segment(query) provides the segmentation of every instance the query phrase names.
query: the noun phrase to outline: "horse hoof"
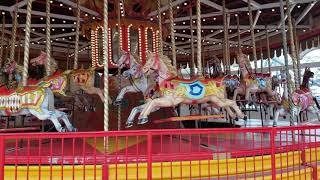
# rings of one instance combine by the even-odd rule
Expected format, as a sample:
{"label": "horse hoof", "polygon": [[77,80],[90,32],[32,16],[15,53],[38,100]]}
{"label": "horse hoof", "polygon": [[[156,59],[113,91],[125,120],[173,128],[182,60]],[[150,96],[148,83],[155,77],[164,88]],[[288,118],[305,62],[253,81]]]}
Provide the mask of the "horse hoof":
{"label": "horse hoof", "polygon": [[239,118],[237,117],[233,120],[235,121],[239,121]]}
{"label": "horse hoof", "polygon": [[248,119],[246,115],[245,115],[243,119],[246,123],[247,122],[247,118]]}
{"label": "horse hoof", "polygon": [[60,132],[67,132],[67,130],[63,127],[61,127],[59,131]]}
{"label": "horse hoof", "polygon": [[141,125],[147,123],[148,122],[148,118],[143,118],[139,119],[138,125],[139,124]]}
{"label": "horse hoof", "polygon": [[132,122],[127,122],[125,128],[130,128],[134,125],[133,124]]}
{"label": "horse hoof", "polygon": [[79,130],[76,128],[72,128],[72,132],[77,132]]}

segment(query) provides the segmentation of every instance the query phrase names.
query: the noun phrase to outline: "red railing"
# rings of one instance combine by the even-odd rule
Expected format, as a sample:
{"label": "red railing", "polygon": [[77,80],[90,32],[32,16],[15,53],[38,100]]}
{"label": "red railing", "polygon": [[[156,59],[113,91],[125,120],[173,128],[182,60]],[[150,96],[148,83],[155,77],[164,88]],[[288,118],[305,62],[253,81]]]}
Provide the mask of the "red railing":
{"label": "red railing", "polygon": [[0,180],[7,179],[129,179],[190,179],[194,178],[211,179],[253,179],[258,178],[271,179],[288,179],[292,178],[301,179],[319,179],[317,173],[320,169],[318,162],[320,136],[319,135],[320,126],[300,126],[298,127],[264,128],[250,128],[242,129],[238,128],[222,129],[190,129],[137,131],[70,133],[0,134]]}

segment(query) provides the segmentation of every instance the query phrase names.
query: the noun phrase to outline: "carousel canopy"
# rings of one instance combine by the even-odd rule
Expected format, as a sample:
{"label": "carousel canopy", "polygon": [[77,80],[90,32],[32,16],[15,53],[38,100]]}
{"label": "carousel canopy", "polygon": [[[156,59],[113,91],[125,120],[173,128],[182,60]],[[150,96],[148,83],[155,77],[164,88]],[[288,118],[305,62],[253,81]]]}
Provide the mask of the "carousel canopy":
{"label": "carousel canopy", "polygon": [[[66,63],[66,57],[71,58],[74,53],[75,47],[75,42],[76,14],[77,4],[76,0],[51,0],[51,34],[52,56],[62,63]],[[262,51],[262,57],[266,58],[266,31],[268,31],[270,38],[271,58],[275,53],[281,55],[280,11],[278,0],[251,0],[252,12],[256,45],[259,58]],[[223,9],[223,5],[221,0],[201,0],[201,25],[202,51],[204,59],[211,59],[215,56],[222,59],[222,47],[224,34]],[[190,45],[192,41],[196,50],[196,0],[173,0],[173,13],[175,44],[179,53],[177,57],[178,61],[183,62],[189,61],[191,52],[192,52]],[[320,4],[318,0],[289,0],[292,4],[289,10],[285,5],[285,12],[290,10],[299,41],[301,50],[319,45],[320,23],[319,19],[320,11]],[[251,54],[252,50],[248,6],[248,0],[225,0],[225,10],[227,14],[228,36],[231,57],[230,58],[232,62],[238,45],[237,15],[239,18],[239,31],[242,50],[247,54]],[[131,21],[140,22],[142,25],[146,23],[157,24],[158,21],[157,4],[155,0],[109,0],[109,13],[110,21],[115,20],[120,16],[122,22]],[[103,4],[103,0],[80,0],[81,19],[80,20],[82,30],[79,43],[79,63],[90,65],[91,61],[91,40],[90,31],[82,29],[84,27],[102,21]],[[18,6],[18,20],[17,41],[16,46],[22,46],[25,38],[24,33],[27,9],[26,5],[28,0],[11,0],[13,1],[2,0],[0,3],[1,16],[5,16],[5,47],[9,46],[12,34],[13,18],[14,11]],[[39,54],[39,50],[45,49],[46,14],[46,0],[32,0],[31,43],[31,57]],[[163,32],[169,32],[170,21],[169,18],[169,0],[161,0],[161,14]],[[163,33],[164,54],[171,55],[171,41],[170,33]],[[190,39],[193,32],[193,40]]]}

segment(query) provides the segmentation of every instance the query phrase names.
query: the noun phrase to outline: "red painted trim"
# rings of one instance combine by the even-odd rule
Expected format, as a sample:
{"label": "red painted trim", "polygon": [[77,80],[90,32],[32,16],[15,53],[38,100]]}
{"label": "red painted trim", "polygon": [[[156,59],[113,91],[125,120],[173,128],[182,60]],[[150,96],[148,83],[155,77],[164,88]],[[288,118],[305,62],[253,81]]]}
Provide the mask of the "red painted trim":
{"label": "red painted trim", "polygon": [[122,26],[122,47],[124,51],[128,51],[128,30],[126,26]]}

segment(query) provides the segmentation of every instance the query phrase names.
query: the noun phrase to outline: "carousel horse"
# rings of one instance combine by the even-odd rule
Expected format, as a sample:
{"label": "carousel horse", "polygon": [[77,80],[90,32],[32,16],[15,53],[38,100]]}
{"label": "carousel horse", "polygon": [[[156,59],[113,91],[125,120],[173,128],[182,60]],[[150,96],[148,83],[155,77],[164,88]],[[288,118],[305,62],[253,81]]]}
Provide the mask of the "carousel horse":
{"label": "carousel horse", "polygon": [[[153,98],[157,97],[156,83],[151,81],[155,78],[151,78],[153,77],[147,78],[142,72],[142,67],[141,63],[137,61],[135,57],[129,53],[124,51],[122,51],[122,55],[118,61],[117,64],[120,69],[124,68],[125,66],[129,67],[129,69],[123,72],[123,77],[124,76],[130,79],[131,85],[125,86],[127,87],[122,88],[116,99],[115,104],[119,105],[120,104],[121,104],[123,98],[126,93],[129,93],[142,92],[146,101],[148,101]],[[146,105],[142,104],[133,108],[127,120],[126,124],[126,128],[129,128],[133,126],[133,122],[136,115],[142,111],[145,106]],[[153,112],[158,110],[160,108],[156,108]]]}
{"label": "carousel horse", "polygon": [[27,115],[31,114],[41,120],[51,120],[55,127],[58,132],[64,132],[67,130],[61,126],[59,120],[62,120],[65,124],[68,131],[76,131],[76,128],[74,128],[68,119],[67,115],[63,112],[59,111],[54,108],[54,96],[50,88],[48,88],[49,85],[42,84],[42,86],[27,86],[18,88],[17,90],[11,89],[8,90],[6,87],[0,87],[0,101],[1,99],[0,108],[0,116],[16,116]]}
{"label": "carousel horse", "polygon": [[0,97],[1,101],[0,106],[0,116],[16,116],[32,114],[36,117],[41,120],[46,120],[48,119],[52,121],[57,131],[62,132],[67,130],[60,124],[59,120],[63,120],[66,126],[68,131],[76,131],[76,128],[73,127],[69,121],[65,113],[54,109],[54,101],[53,92],[64,93],[65,81],[61,83],[61,80],[66,80],[63,77],[55,75],[47,78],[34,84],[30,83],[30,79],[28,82],[29,83],[26,87],[21,86],[21,74],[22,68],[13,60],[6,63],[2,69],[3,74],[9,77],[8,80],[11,80],[6,84],[11,84],[14,82],[15,86],[10,86],[9,88],[4,86],[0,86]]}
{"label": "carousel horse", "polygon": [[[196,78],[189,80],[182,79],[176,78],[177,74],[177,70],[171,65],[171,60],[167,57],[162,55],[154,54],[148,51],[148,59],[142,70],[147,76],[154,72],[158,73],[158,78],[157,82],[160,90],[160,97],[153,99],[146,103],[144,108],[139,117],[139,124],[144,124],[148,122],[148,117],[151,112],[156,108],[167,107],[175,107],[181,103],[190,104],[202,104],[208,102],[210,102],[218,106],[218,107],[225,108],[228,113],[232,118],[237,120],[239,118],[246,120],[246,118],[237,105],[235,101],[225,98],[225,86],[223,83],[223,78],[211,79],[206,79]],[[233,109],[235,112],[234,114]]]}
{"label": "carousel horse", "polygon": [[[222,77],[223,81],[224,86],[225,84],[226,89],[226,93],[227,97],[229,97],[233,95],[234,90],[240,86],[240,80],[238,76],[236,75],[225,75],[225,74],[222,70],[220,61],[219,59],[216,59],[209,61],[209,63],[211,67],[210,73],[212,78],[221,79]],[[220,108],[214,105],[205,103],[202,107],[203,110],[208,114],[221,114]]]}
{"label": "carousel horse", "polygon": [[[309,81],[313,78],[314,74],[310,69],[311,68],[306,68],[303,76],[303,80],[301,86],[300,84],[300,89],[294,91],[292,87],[293,87],[293,81],[291,80],[287,81],[287,77],[283,76],[284,86],[284,90],[281,104],[281,108],[278,109],[275,114],[275,118],[272,126],[276,126],[279,118],[279,116],[283,116],[289,114],[291,115],[290,124],[294,125],[293,118],[299,116],[300,112],[305,111],[313,113],[311,114],[316,114],[319,121],[320,121],[320,111],[309,88]],[[292,99],[289,99],[288,93],[288,89],[286,88],[290,88],[292,95],[291,94]]]}
{"label": "carousel horse", "polygon": [[[235,89],[234,93],[233,100],[237,100],[238,95],[240,94],[244,94],[245,96],[245,100],[250,103],[253,102],[251,95],[254,94],[263,92],[267,93],[267,95],[271,97],[273,96],[277,97],[277,93],[272,89],[272,79],[270,75],[271,74],[261,73],[253,73],[248,57],[240,51],[237,56],[237,58],[241,74],[242,79],[241,81],[241,85],[237,88]],[[280,103],[279,99],[276,100]]]}
{"label": "carousel horse", "polygon": [[125,66],[130,68],[128,70],[124,71],[122,75],[127,78],[130,79],[131,85],[129,85],[121,89],[115,101],[116,106],[117,105],[121,104],[123,98],[126,93],[131,93],[142,92],[142,93],[146,92],[146,91],[148,87],[148,81],[146,76],[141,72],[142,67],[141,63],[137,61],[135,57],[128,52],[122,51],[122,55],[118,61],[116,65],[120,68],[118,69],[123,69]]}
{"label": "carousel horse", "polygon": [[[81,69],[71,70],[64,73],[62,74],[67,75],[68,79],[68,86],[67,88],[70,92],[69,96],[70,95],[76,95],[78,96],[74,96],[77,102],[81,104],[87,105],[88,100],[79,94],[81,90],[88,94],[94,94],[98,95],[102,102],[104,102],[104,97],[103,92],[104,91],[99,88],[94,87],[95,77],[95,73],[94,69],[91,68],[87,69],[79,68]],[[34,66],[38,65],[42,65],[46,66],[47,57],[46,53],[42,52],[41,52],[40,56],[31,60],[31,64]],[[51,57],[50,64],[50,68],[51,72],[56,72],[58,66],[57,65],[56,61],[52,58]],[[80,99],[81,96],[81,101]]]}

